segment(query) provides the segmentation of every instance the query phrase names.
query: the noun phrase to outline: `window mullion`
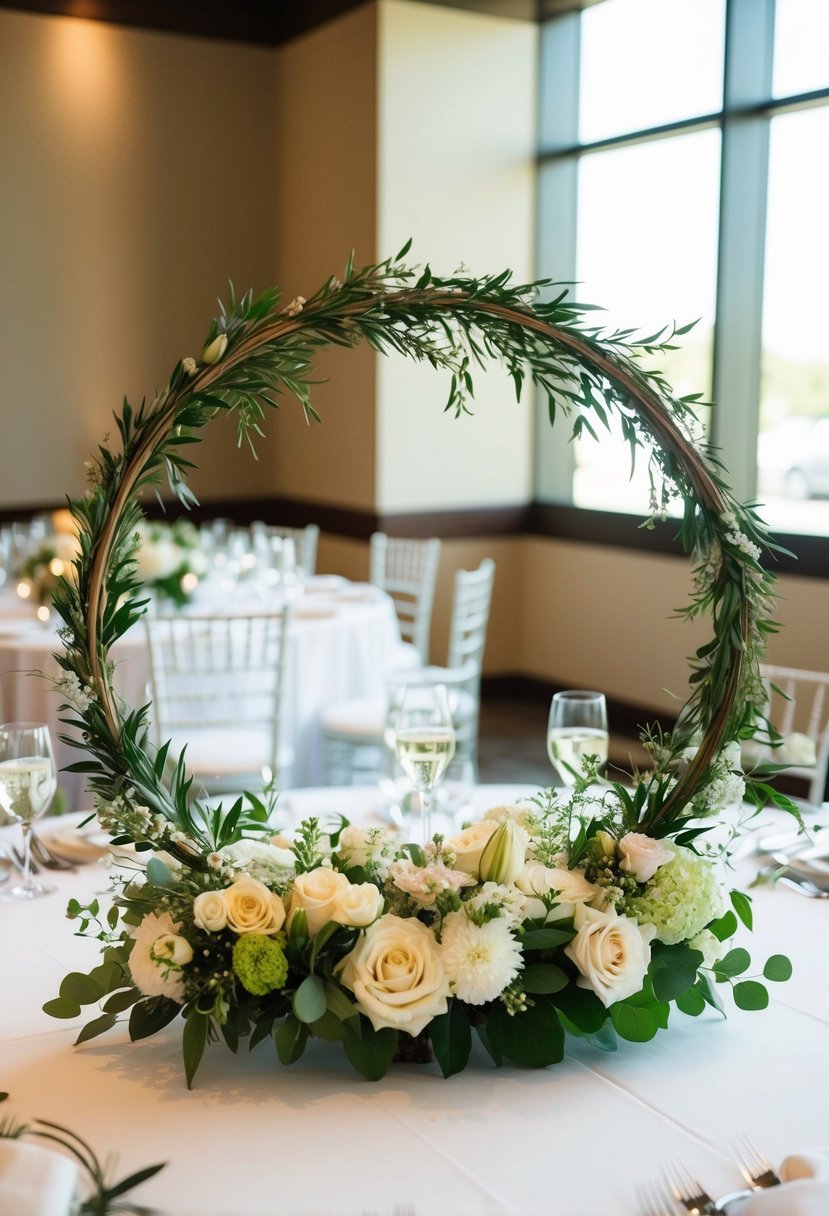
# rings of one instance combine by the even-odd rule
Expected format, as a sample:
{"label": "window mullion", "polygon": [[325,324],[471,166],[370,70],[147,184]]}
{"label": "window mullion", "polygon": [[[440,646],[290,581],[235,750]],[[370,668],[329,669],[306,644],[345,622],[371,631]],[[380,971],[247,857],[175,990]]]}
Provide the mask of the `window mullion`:
{"label": "window mullion", "polygon": [[762,310],[769,137],[769,116],[747,116],[732,111],[767,100],[771,93],[774,15],[774,0],[729,0],[727,7],[723,135],[722,140],[720,232],[718,260],[717,316],[714,353],[713,396],[720,406],[714,417],[713,441],[722,451],[736,495],[745,500],[755,497],[757,485],[757,447],[762,337]]}

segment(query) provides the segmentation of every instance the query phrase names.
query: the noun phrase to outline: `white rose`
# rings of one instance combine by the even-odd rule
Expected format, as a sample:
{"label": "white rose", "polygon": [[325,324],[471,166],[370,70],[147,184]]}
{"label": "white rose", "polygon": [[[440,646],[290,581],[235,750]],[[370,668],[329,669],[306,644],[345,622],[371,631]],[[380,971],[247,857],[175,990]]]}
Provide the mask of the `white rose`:
{"label": "white rose", "polygon": [[483,820],[464,829],[457,835],[444,842],[444,850],[452,852],[455,857],[454,868],[478,878],[480,861],[485,846],[498,827],[498,823],[493,820]]}
{"label": "white rose", "polygon": [[197,926],[208,932],[219,932],[227,926],[227,910],[224,891],[207,891],[198,895],[194,901],[193,907],[194,919]]}
{"label": "white rose", "polygon": [[156,962],[163,966],[182,967],[189,963],[193,957],[192,947],[186,939],[175,933],[166,933],[157,938],[151,948],[150,957]]}
{"label": "white rose", "polygon": [[365,867],[368,863],[379,861],[388,850],[393,837],[390,833],[379,827],[366,830],[355,825],[349,825],[340,834],[337,852],[346,860],[349,866]]}
{"label": "white rose", "polygon": [[293,871],[296,859],[292,851],[260,840],[244,839],[219,850],[225,862],[237,869],[245,870],[253,877],[263,881],[284,882]]}
{"label": "white rose", "polygon": [[347,926],[365,928],[373,922],[382,914],[384,901],[381,891],[372,883],[350,884],[337,901],[331,918]]}
{"label": "white rose", "polygon": [[237,934],[254,933],[269,935],[277,933],[281,928],[285,919],[285,910],[281,899],[262,883],[248,875],[243,875],[224,891],[228,927]]}
{"label": "white rose", "polygon": [[526,806],[514,805],[500,805],[490,808],[484,815],[483,820],[499,822],[506,818],[510,819],[525,828],[533,817],[532,809]]}
{"label": "white rose", "polygon": [[[600,888],[586,880],[582,872],[564,867],[548,867],[537,861],[528,861],[515,880],[515,886],[527,897],[524,902],[523,919],[561,919],[573,916],[576,903],[590,902],[599,894]],[[548,917],[545,905],[540,897],[551,893],[555,893],[557,906]]]}
{"label": "white rose", "polygon": [[340,982],[353,992],[358,1006],[371,1022],[375,1030],[391,1027],[415,1036],[435,1017],[446,1012],[449,986],[440,957],[439,947],[431,931],[417,919],[387,915],[374,922],[341,965]]}
{"label": "white rose", "polygon": [[297,876],[294,883],[289,915],[292,919],[297,910],[302,909],[306,915],[309,936],[314,937],[326,922],[336,919],[335,911],[340,901],[345,895],[350,885],[345,875],[327,866],[320,866],[308,872]]}
{"label": "white rose", "polygon": [[640,925],[632,919],[579,904],[576,908],[574,921],[577,932],[564,951],[580,971],[578,985],[592,990],[605,1007],[639,992],[650,962],[650,943],[656,933],[653,925]]}
{"label": "white rose", "polygon": [[632,874],[638,883],[645,883],[651,879],[659,867],[673,858],[673,853],[657,840],[642,833],[628,832],[619,841],[618,847],[621,855],[620,868],[624,873]]}

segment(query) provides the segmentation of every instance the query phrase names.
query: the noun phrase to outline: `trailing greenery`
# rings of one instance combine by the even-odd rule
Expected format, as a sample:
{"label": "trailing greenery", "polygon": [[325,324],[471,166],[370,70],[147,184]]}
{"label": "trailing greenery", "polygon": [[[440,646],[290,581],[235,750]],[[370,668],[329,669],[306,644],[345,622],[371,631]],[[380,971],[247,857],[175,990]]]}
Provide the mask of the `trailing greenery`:
{"label": "trailing greenery", "polygon": [[[443,278],[405,263],[408,245],[394,258],[357,270],[350,262],[341,281],[332,277],[308,300],[299,297],[280,310],[277,290],[237,298],[234,290],[209,329],[200,359],[182,358],[159,395],[135,408],[126,400],[115,418],[120,447],[101,446],[88,464],[89,492],[70,506],[80,532],[81,549],[72,578],[62,579],[55,595],[65,650],[59,657],[72,741],[90,755],[75,767],[108,806],[120,839],[162,843],[179,859],[199,867],[204,855],[262,823],[262,806],[237,804],[218,820],[195,800],[184,762],[168,763],[167,745],[156,752],[147,737],[148,707],[125,707],[112,690],[109,648],[146,610],[133,558],[141,513],[136,497],[149,486],[157,492],[162,477],[185,508],[195,500],[187,484],[191,451],[208,422],[220,412],[235,414],[239,441],[254,444],[267,410],[295,397],[309,422],[319,419],[311,400],[315,356],[322,347],[367,342],[377,351],[427,362],[450,379],[445,410],[458,416],[470,411],[475,375],[493,359],[506,367],[519,398],[528,380],[546,400],[551,423],[562,419],[574,435],[599,435],[615,421],[629,445],[632,466],[639,457],[648,460],[652,490],[650,526],[663,517],[671,498],[685,504],[677,533],[694,564],[693,596],[680,617],[711,616],[714,636],[692,658],[691,691],[673,732],[654,748],[658,769],[635,810],[642,830],[670,832],[712,779],[713,764],[724,743],[752,734],[765,706],[757,661],[772,630],[772,578],[760,561],[777,550],[752,507],[736,503],[726,484],[720,459],[704,438],[699,395],[675,398],[661,374],[641,362],[670,349],[688,327],[638,337],[630,330],[607,333],[593,322],[594,310],[549,281],[515,284],[509,271],[477,278],[459,275]],[[160,817],[152,833],[137,831],[129,813],[138,805]],[[694,745],[698,750],[688,763],[680,761]]]}

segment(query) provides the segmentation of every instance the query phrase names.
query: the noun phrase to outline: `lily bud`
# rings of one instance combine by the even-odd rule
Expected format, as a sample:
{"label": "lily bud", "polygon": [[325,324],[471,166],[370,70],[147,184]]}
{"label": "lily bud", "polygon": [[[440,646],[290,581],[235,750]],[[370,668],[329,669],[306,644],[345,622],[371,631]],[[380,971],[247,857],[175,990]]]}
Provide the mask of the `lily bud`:
{"label": "lily bud", "polygon": [[222,357],[226,350],[228,339],[226,334],[223,333],[218,335],[212,341],[205,345],[201,357],[203,363],[211,365],[217,363]]}
{"label": "lily bud", "polygon": [[514,883],[524,866],[529,837],[527,832],[510,819],[504,819],[486,843],[480,861],[480,879],[484,882],[489,881],[505,885]]}

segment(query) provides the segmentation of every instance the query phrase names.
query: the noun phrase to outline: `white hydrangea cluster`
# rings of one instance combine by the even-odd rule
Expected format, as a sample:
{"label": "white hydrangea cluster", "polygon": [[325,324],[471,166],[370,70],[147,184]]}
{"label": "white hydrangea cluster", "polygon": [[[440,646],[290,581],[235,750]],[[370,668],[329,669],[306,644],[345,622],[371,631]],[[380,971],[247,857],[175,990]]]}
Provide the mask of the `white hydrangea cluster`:
{"label": "white hydrangea cluster", "polygon": [[659,867],[642,892],[627,899],[624,908],[625,915],[634,917],[640,924],[650,924],[655,927],[657,939],[667,945],[680,943],[696,936],[709,922],[722,914],[723,904],[721,889],[711,862],[681,846],[665,840],[664,845],[674,853],[673,859]]}

